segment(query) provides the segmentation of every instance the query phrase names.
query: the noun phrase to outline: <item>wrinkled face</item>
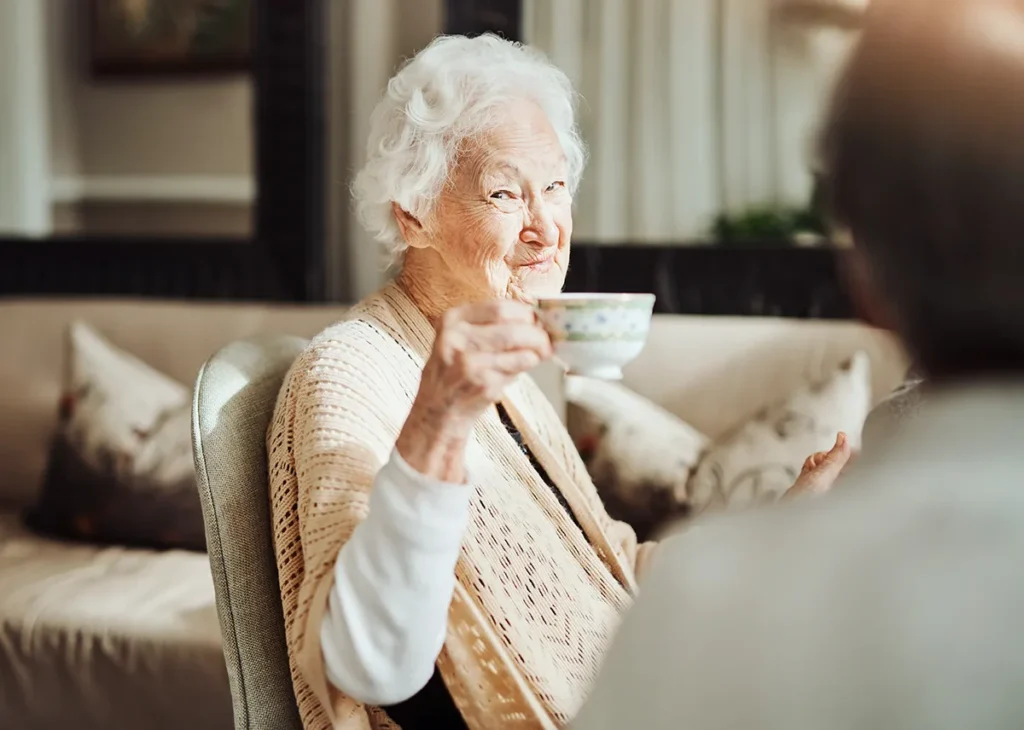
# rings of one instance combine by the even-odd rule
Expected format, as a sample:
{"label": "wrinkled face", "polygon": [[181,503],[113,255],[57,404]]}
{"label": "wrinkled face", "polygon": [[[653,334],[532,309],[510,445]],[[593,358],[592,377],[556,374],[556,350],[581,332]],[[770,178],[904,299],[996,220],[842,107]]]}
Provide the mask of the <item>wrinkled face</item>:
{"label": "wrinkled face", "polygon": [[508,297],[529,302],[542,295],[557,294],[563,286],[568,266],[572,226],[571,197],[568,187],[566,160],[558,138],[542,109],[534,103],[518,103],[501,110],[502,125],[465,143],[455,166],[452,177],[422,231],[434,251],[447,287],[459,289],[451,294],[466,302]]}

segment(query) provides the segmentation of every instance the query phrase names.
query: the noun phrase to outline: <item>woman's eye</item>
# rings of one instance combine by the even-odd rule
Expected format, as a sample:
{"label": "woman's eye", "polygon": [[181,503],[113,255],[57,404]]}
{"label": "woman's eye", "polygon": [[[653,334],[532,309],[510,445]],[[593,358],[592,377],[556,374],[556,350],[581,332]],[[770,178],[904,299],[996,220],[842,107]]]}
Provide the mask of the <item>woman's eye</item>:
{"label": "woman's eye", "polygon": [[513,194],[509,191],[505,190],[501,190],[494,193],[490,196],[492,199],[499,200],[510,200],[514,198]]}
{"label": "woman's eye", "polygon": [[565,187],[565,182],[561,180],[558,180],[551,183],[547,189],[548,192],[551,192],[555,190],[560,189]]}

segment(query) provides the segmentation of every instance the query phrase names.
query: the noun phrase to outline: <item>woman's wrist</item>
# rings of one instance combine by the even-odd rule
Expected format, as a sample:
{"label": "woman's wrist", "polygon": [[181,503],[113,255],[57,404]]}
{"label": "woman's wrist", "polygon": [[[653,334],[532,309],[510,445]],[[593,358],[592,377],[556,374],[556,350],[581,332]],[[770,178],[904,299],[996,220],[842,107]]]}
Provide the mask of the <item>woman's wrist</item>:
{"label": "woman's wrist", "polygon": [[439,481],[460,484],[465,482],[465,471],[464,462],[466,445],[469,439],[472,425],[445,412],[419,407],[415,403],[396,441],[395,449],[407,465],[423,476]]}

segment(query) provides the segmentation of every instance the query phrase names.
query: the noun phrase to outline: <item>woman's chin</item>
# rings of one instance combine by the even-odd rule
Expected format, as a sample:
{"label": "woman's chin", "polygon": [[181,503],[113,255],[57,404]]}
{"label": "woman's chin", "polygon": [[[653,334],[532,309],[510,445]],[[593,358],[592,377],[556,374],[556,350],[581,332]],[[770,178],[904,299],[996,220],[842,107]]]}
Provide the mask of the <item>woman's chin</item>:
{"label": "woman's chin", "polygon": [[509,292],[514,298],[529,302],[533,302],[540,298],[561,294],[565,279],[565,272],[560,268],[556,266],[547,271],[524,271],[518,276],[512,278],[509,285]]}
{"label": "woman's chin", "polygon": [[508,294],[509,298],[528,303],[533,304],[539,299],[556,295],[561,293],[561,283],[527,284],[516,282],[512,282],[508,288]]}

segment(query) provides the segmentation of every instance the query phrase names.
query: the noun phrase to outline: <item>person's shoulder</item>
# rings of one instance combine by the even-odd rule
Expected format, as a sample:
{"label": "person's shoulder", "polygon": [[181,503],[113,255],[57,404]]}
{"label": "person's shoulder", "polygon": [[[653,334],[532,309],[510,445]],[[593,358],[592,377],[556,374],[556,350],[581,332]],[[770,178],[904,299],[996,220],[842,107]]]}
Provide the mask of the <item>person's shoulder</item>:
{"label": "person's shoulder", "polygon": [[403,352],[403,345],[383,328],[373,321],[353,315],[330,325],[313,337],[300,355],[292,369],[292,377],[305,380],[316,379],[328,379],[349,376],[361,377],[373,373],[385,373],[409,358],[395,358]]}
{"label": "person's shoulder", "polygon": [[886,611],[898,609],[897,597],[908,573],[933,567],[937,525],[942,524],[940,539],[972,541],[983,549],[985,541],[977,539],[978,527],[995,513],[1024,525],[1024,509],[1007,515],[1006,503],[996,507],[996,497],[982,504],[951,477],[931,470],[877,467],[859,471],[842,480],[830,493],[818,497],[808,496],[763,507],[699,518],[668,535],[660,544],[644,585],[663,583],[658,592],[696,594],[707,604],[765,600],[799,615],[812,608],[822,612],[827,606],[837,610],[867,584],[887,586],[889,598],[872,604],[872,610]]}
{"label": "person's shoulder", "polygon": [[868,494],[854,493],[801,498],[733,513],[721,513],[697,518],[669,533],[659,544],[646,583],[662,580],[692,595],[696,589],[708,601],[733,601],[740,594],[765,593],[766,597],[801,576],[815,582],[834,572],[830,566],[857,560],[871,552],[872,534],[878,526],[877,513]]}
{"label": "person's shoulder", "polygon": [[327,327],[312,338],[285,375],[275,411],[283,416],[275,421],[277,428],[291,428],[301,413],[307,422],[327,422],[338,423],[352,421],[353,425],[368,420],[379,423],[383,412],[397,418],[408,405],[406,396],[418,379],[419,368],[407,349],[389,333],[373,321],[354,316],[350,316]]}
{"label": "person's shoulder", "polygon": [[379,348],[399,345],[397,341],[377,323],[371,320],[357,316],[353,312],[350,316],[327,327],[312,338],[307,350],[313,353],[327,353],[354,349]]}
{"label": "person's shoulder", "polygon": [[[785,506],[756,507],[742,512],[706,514],[680,524],[662,537],[652,558],[642,592],[649,594],[654,586],[660,591],[679,589],[689,594],[699,583],[701,601],[713,601],[716,597],[748,585],[742,576],[755,570],[762,575],[779,556],[779,543],[789,539],[783,527],[786,517],[780,513]],[[769,556],[764,548],[768,545],[775,545],[774,555]]]}
{"label": "person's shoulder", "polygon": [[812,497],[729,512],[725,511],[705,513],[678,525],[666,533],[661,543],[663,554],[681,558],[693,555],[694,546],[716,545],[716,554],[724,556],[734,552],[739,556],[763,555],[761,550],[752,551],[750,546],[772,544],[778,548],[790,541],[794,528],[798,528],[816,512],[819,517],[822,512],[821,504],[810,504]]}
{"label": "person's shoulder", "polygon": [[339,442],[367,441],[390,448],[394,438],[388,433],[399,428],[411,404],[420,372],[417,364],[399,342],[372,322],[357,318],[349,318],[330,325],[312,338],[289,370],[282,385],[270,431],[270,439],[301,442],[305,451],[335,448]]}

